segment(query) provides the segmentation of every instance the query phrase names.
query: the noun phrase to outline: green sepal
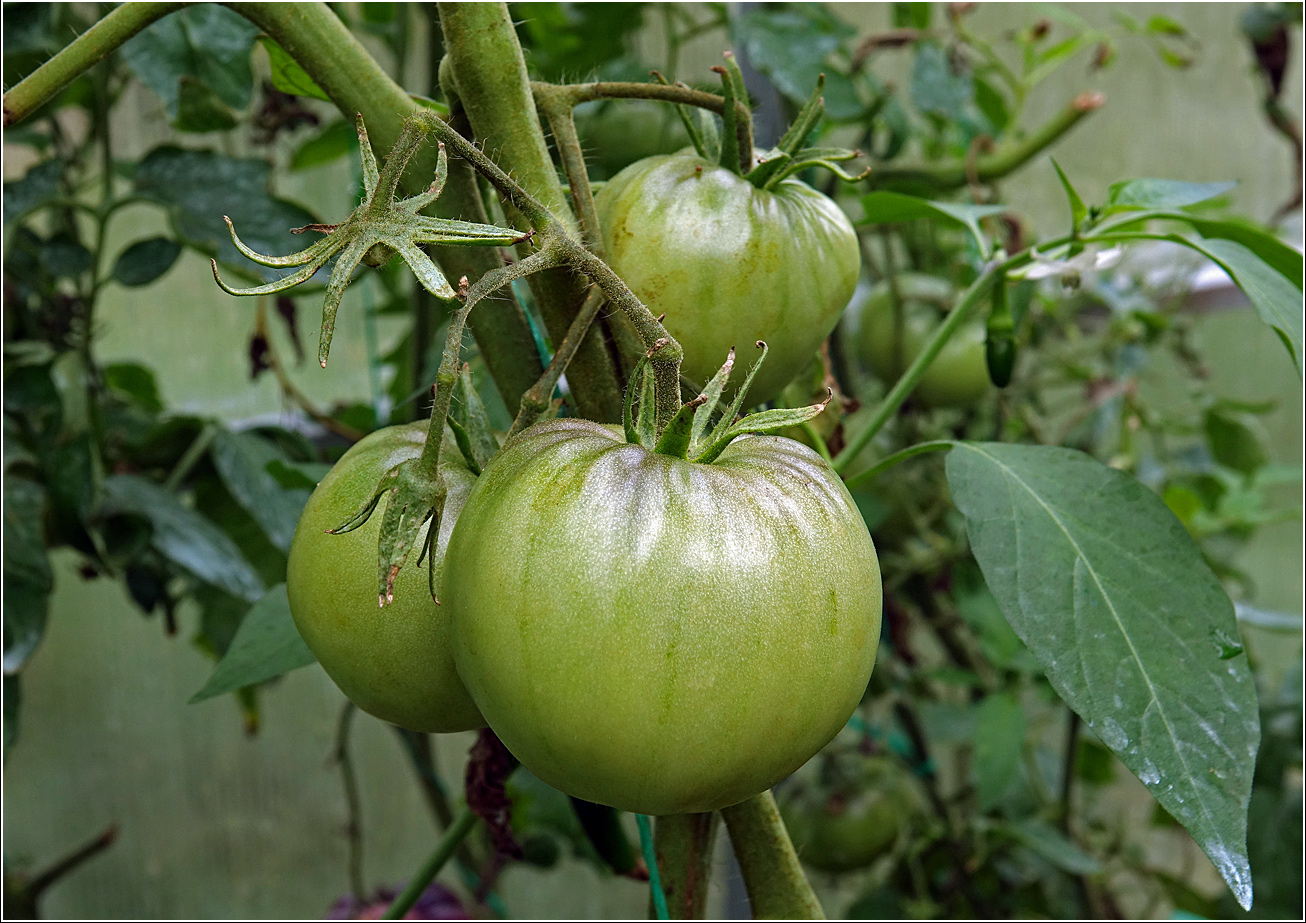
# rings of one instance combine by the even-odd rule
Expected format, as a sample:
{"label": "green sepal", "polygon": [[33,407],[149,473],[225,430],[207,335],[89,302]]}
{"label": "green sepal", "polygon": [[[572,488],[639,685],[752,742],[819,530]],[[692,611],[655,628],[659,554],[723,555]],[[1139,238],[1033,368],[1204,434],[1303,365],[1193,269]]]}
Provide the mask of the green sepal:
{"label": "green sepal", "polygon": [[647,447],[654,445],[657,441],[656,414],[655,377],[646,363],[639,383],[640,395],[636,426],[639,443]]}
{"label": "green sepal", "polygon": [[691,442],[695,411],[706,404],[707,399],[705,395],[700,395],[681,406],[668,424],[654,447],[654,451],[661,454],[683,459],[687,457]]}
{"label": "green sepal", "polygon": [[479,474],[498,451],[499,446],[492,429],[487,411],[473,383],[469,364],[463,364],[454,390],[448,421],[453,425],[456,439],[461,429],[468,443],[468,449],[464,449],[461,440],[459,446],[474,473]]}
{"label": "green sepal", "polygon": [[838,165],[838,162],[850,160],[861,155],[858,151],[840,148],[810,148],[798,152],[790,161],[777,168],[760,188],[771,189],[790,176],[812,167],[820,167],[829,171],[844,182],[858,182],[871,174],[873,168],[868,166],[858,174],[851,174]]}
{"label": "green sepal", "polygon": [[985,345],[986,363],[990,379],[997,388],[1005,388],[1011,381],[1016,355],[1016,343],[1014,333],[1014,319],[1009,305],[1005,278],[999,278],[992,289],[990,313],[986,325],[986,338]]}
{"label": "green sepal", "polygon": [[1089,215],[1089,210],[1075,189],[1062,169],[1054,158],[1050,158],[1062,186],[1066,193],[1072,213],[1072,234],[1077,233],[1081,228],[1084,221]]}
{"label": "green sepal", "polygon": [[[676,104],[675,109],[698,156],[710,160],[715,160],[715,155],[710,158],[701,129],[702,122],[700,120],[696,125],[697,118],[691,111],[690,107],[682,104]],[[661,84],[668,87],[673,85],[665,76],[655,70],[651,75]]]}
{"label": "green sepal", "polygon": [[781,151],[792,156],[800,149],[812,131],[824,116],[823,92],[825,84],[825,76],[823,72],[818,76],[815,88],[809,99],[776,147]]}
{"label": "green sepal", "polygon": [[769,352],[769,348],[764,341],[758,340],[755,344],[757,348],[762,349],[762,354],[750,368],[744,382],[736,392],[733,400],[720,419],[709,437],[709,441],[714,442],[721,438],[734,422],[742,407],[748,391],[756,375]]}
{"label": "green sepal", "polygon": [[646,355],[641,355],[631,375],[624,395],[623,414],[623,427],[627,444],[642,444],[641,436],[635,419],[633,407],[635,400],[635,395],[642,386],[646,373],[649,360]]}
{"label": "green sepal", "polygon": [[778,408],[761,411],[747,416],[737,423],[730,426],[700,454],[693,458],[695,463],[709,464],[716,460],[730,443],[740,435],[766,433],[792,426],[798,426],[815,418],[823,412],[834,395],[830,391],[827,398],[820,403],[801,408]]}
{"label": "green sepal", "polygon": [[705,402],[696,410],[691,435],[691,443],[695,444],[701,440],[719,403],[735,361],[735,351],[732,347],[724,364],[708,383],[702,392]]}
{"label": "green sepal", "polygon": [[461,455],[471,471],[478,476],[482,473],[482,469],[475,456],[470,436],[464,427],[452,415],[447,418],[447,422],[453,434]]}
{"label": "green sepal", "polygon": [[718,164],[733,173],[741,176],[737,116],[735,109],[735,88],[733,79],[728,69],[718,65],[712,69],[720,74],[722,83],[722,93],[724,100]]}

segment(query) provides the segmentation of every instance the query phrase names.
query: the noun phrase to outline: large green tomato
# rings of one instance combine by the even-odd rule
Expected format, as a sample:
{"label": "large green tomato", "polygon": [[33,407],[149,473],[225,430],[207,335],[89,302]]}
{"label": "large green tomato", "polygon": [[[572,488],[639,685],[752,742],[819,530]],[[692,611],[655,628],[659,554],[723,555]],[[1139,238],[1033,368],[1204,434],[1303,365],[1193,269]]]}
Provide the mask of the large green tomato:
{"label": "large green tomato", "polygon": [[655,314],[666,314],[664,324],[685,350],[681,371],[692,381],[705,384],[721,365],[732,346],[746,358],[756,340],[766,340],[771,352],[749,391],[755,403],[773,399],[804,366],[835,325],[855,288],[860,269],[859,238],[848,219],[833,201],[798,180],[786,179],[770,191],[759,189],[740,176],[689,153],[650,157],[626,168],[603,187],[596,198],[608,263]]}
{"label": "large green tomato", "polygon": [[[335,536],[324,531],[339,526],[371,496],[386,469],[421,454],[428,424],[422,422],[379,430],[352,446],[320,482],[308,500],[292,542],[287,569],[287,588],[291,609],[298,630],[331,679],[361,709],[388,722],[417,731],[444,732],[480,728],[486,724],[457,675],[450,652],[448,613],[431,599],[427,560],[418,567],[416,549],[397,577],[393,602],[379,609],[377,585],[378,537],[383,510],[379,507],[361,528]],[[437,552],[446,546],[456,517],[476,478],[464,465],[453,438],[447,434],[440,458],[450,492],[437,536]]]}
{"label": "large green tomato", "polygon": [[475,483],[448,545],[444,604],[452,617],[454,655],[460,675],[492,728],[532,774],[570,795],[642,814],[706,812],[746,800],[794,771],[840,731],[861,698],[874,662],[881,622],[881,581],[875,549],[862,518],[842,482],[814,452],[791,440],[770,436],[740,437],[711,465],[674,458],[625,442],[619,429],[566,418],[534,426],[506,445]]}
{"label": "large green tomato", "polygon": [[923,796],[919,786],[907,772],[891,760],[884,758],[869,758],[851,783],[830,789],[799,785],[780,798],[780,809],[794,846],[803,862],[818,870],[838,873],[864,868],[889,850],[901,833],[923,806]]}
{"label": "large green tomato", "polygon": [[[891,385],[926,345],[943,318],[941,309],[952,304],[955,292],[945,280],[926,275],[902,274],[895,279],[904,302],[901,355],[895,355],[895,315],[892,295],[887,283],[879,283],[869,290],[864,299],[854,299],[854,311],[860,306],[860,344],[862,357],[872,372]],[[985,327],[979,320],[968,322],[956,331],[928,368],[913,393],[913,398],[929,408],[972,406],[989,392],[991,386],[985,356]]]}

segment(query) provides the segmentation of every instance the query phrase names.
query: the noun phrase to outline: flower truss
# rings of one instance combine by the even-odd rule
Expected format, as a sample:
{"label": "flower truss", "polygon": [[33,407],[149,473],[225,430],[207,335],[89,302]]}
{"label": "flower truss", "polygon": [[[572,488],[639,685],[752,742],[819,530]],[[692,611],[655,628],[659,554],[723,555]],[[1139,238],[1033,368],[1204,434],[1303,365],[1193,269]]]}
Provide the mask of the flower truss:
{"label": "flower truss", "polygon": [[292,232],[319,231],[327,235],[299,253],[276,257],[260,254],[241,242],[229,217],[224,216],[234,244],[245,257],[266,267],[303,267],[273,282],[247,289],[233,289],[219,278],[216,261],[211,260],[215,281],[231,295],[254,296],[281,292],[307,281],[333,257],[339,253],[329,279],[323,309],[319,354],[319,363],[325,368],[338,306],[355,268],[363,261],[372,266],[382,266],[396,253],[402,256],[426,290],[438,297],[452,300],[456,293],[440,270],[419,245],[424,244],[497,246],[517,243],[529,237],[509,228],[425,216],[419,212],[438,198],[446,181],[448,164],[444,145],[440,142],[435,180],[426,191],[401,201],[394,198],[398,183],[424,135],[419,123],[406,123],[394,148],[379,171],[361,115],[357,122],[365,193],[362,202],[343,223],[336,225],[309,225]]}

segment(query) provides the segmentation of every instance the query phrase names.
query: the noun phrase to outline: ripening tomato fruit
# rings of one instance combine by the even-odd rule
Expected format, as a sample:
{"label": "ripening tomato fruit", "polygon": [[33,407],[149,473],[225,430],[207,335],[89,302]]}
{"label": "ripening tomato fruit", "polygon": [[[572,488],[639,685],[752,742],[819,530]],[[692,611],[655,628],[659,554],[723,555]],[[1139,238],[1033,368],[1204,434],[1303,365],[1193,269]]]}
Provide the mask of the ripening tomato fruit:
{"label": "ripening tomato fruit", "polygon": [[[295,625],[333,682],[362,710],[401,727],[427,732],[450,732],[484,727],[485,722],[457,676],[449,646],[448,613],[431,598],[427,560],[418,566],[415,559],[425,537],[425,528],[414,551],[396,579],[393,603],[378,607],[378,535],[384,509],[379,507],[360,528],[340,535],[328,534],[325,530],[338,527],[372,495],[383,473],[398,463],[420,456],[426,437],[426,421],[379,430],[352,446],[319,483],[304,508],[291,547],[287,570],[287,590]],[[437,554],[446,546],[459,510],[475,480],[450,435],[446,434],[440,462],[450,491],[437,536]]]}
{"label": "ripening tomato fruit", "polygon": [[565,418],[534,426],[507,444],[483,472],[467,500],[448,546],[443,603],[452,618],[454,656],[462,679],[493,730],[533,774],[570,795],[642,814],[704,812],[735,804],[765,790],[809,759],[843,727],[864,692],[874,662],[881,621],[881,582],[876,552],[862,518],[842,482],[814,452],[791,440],[769,436],[740,436],[710,465],[668,456],[625,441],[621,429]]}
{"label": "ripening tomato fruit", "polygon": [[924,801],[920,786],[906,770],[889,758],[867,758],[852,777],[832,786],[796,785],[779,798],[781,813],[800,859],[812,868],[833,873],[846,872],[864,868],[886,853],[923,807]]}
{"label": "ripening tomato fruit", "polygon": [[859,240],[849,220],[832,200],[796,179],[784,179],[771,190],[757,188],[745,178],[690,153],[650,157],[627,167],[602,187],[596,198],[608,263],[656,315],[665,313],[664,325],[683,347],[682,374],[699,385],[710,379],[731,347],[743,349],[760,339],[768,343],[772,351],[749,392],[756,404],[773,398],[807,363],[834,326],[855,288],[860,270]]}
{"label": "ripening tomato fruit", "polygon": [[[853,310],[860,315],[860,354],[869,369],[891,386],[926,345],[955,299],[955,292],[947,281],[931,276],[905,273],[896,276],[896,284],[903,298],[903,323],[900,353],[896,344],[895,315],[892,295],[888,283],[881,282],[869,289],[864,299],[854,299]],[[988,394],[991,387],[985,353],[985,331],[982,316],[977,320],[969,321],[957,330],[928,368],[912,394],[913,399],[930,408],[971,406]]]}

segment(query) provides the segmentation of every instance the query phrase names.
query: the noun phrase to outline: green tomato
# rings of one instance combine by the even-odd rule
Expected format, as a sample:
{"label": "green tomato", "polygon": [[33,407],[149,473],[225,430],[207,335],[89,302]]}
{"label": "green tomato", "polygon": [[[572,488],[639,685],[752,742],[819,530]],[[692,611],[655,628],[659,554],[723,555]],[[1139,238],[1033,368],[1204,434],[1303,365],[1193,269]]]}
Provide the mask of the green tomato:
{"label": "green tomato", "polygon": [[694,383],[707,383],[733,346],[747,363],[755,340],[765,340],[771,352],[748,393],[753,404],[773,399],[804,366],[834,326],[853,293],[860,270],[859,238],[848,219],[833,201],[798,180],[787,179],[770,191],[758,189],[740,176],[689,153],[650,157],[626,168],[605,185],[596,198],[608,263],[656,315],[665,313],[664,325],[683,347],[682,373]]}
{"label": "green tomato", "polygon": [[[320,482],[306,504],[292,542],[287,569],[287,590],[296,628],[333,681],[362,710],[401,727],[427,732],[446,732],[480,728],[486,724],[457,675],[449,646],[448,612],[433,601],[429,587],[428,560],[418,566],[416,549],[397,577],[393,602],[381,609],[378,605],[378,537],[384,509],[380,506],[360,528],[338,535],[326,534],[353,514],[374,492],[382,475],[392,466],[421,454],[428,424],[421,422],[379,430],[352,446]],[[461,506],[475,481],[448,433],[440,455],[449,493],[437,536],[437,556],[447,544]],[[423,545],[427,526],[417,541],[417,550]]]}
{"label": "green tomato", "polygon": [[449,542],[444,601],[452,619],[454,659],[472,697],[508,749],[538,778],[573,796],[644,814],[702,813],[740,802],[770,787],[804,763],[839,731],[861,699],[875,659],[881,621],[881,581],[876,553],[866,526],[842,482],[815,453],[791,440],[768,436],[740,437],[711,465],[673,458],[624,441],[620,430],[573,418],[538,424],[504,446],[476,483]]}
{"label": "green tomato", "polygon": [[798,854],[804,863],[818,870],[837,873],[865,868],[889,850],[924,804],[920,788],[911,775],[890,759],[869,757],[851,784],[836,786],[833,790],[799,785],[782,795],[780,802],[781,813]]}
{"label": "green tomato", "polygon": [[[893,384],[929,341],[943,318],[941,309],[952,305],[955,293],[945,280],[926,275],[900,274],[895,280],[904,300],[901,355],[896,355],[895,318],[892,294],[887,283],[879,283],[868,290],[863,301],[855,298],[854,308],[860,300],[860,353],[868,368],[889,385]],[[968,322],[956,331],[928,368],[913,393],[913,398],[930,408],[972,406],[990,391],[990,383],[985,354],[985,329],[981,320]]]}

